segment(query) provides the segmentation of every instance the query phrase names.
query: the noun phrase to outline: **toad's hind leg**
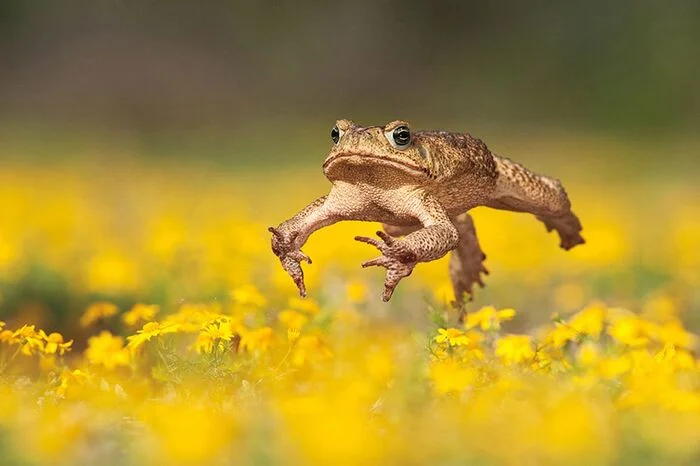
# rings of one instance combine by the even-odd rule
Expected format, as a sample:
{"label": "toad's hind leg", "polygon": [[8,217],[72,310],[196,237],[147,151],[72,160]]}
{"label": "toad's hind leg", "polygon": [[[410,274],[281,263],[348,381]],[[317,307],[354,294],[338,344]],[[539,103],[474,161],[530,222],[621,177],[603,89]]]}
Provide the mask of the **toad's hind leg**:
{"label": "toad's hind leg", "polygon": [[498,172],[498,178],[495,192],[492,198],[486,205],[494,208],[519,212],[528,212],[534,214],[538,220],[543,222],[548,231],[556,230],[561,240],[560,245],[563,249],[567,250],[585,242],[580,233],[582,229],[579,219],[571,210],[571,205],[565,190],[558,180],[533,173],[521,165],[506,158],[494,156]]}
{"label": "toad's hind leg", "polygon": [[483,262],[486,258],[479,244],[473,220],[469,214],[465,213],[455,218],[455,224],[459,233],[459,242],[450,259],[449,270],[455,296],[456,304],[460,311],[459,321],[462,321],[464,313],[464,303],[465,295],[468,294],[471,301],[473,295],[472,288],[476,284],[484,286],[481,274],[489,275],[488,270],[484,267]]}
{"label": "toad's hind leg", "polygon": [[[489,274],[488,270],[484,267],[483,262],[486,257],[481,249],[477,238],[473,220],[469,214],[465,213],[453,219],[459,235],[458,245],[452,252],[449,265],[449,271],[455,297],[455,303],[460,312],[459,321],[463,321],[465,296],[467,293],[471,299],[473,285],[478,284],[484,286],[481,274]],[[397,226],[384,224],[383,229],[392,236],[403,236],[420,229],[420,225],[412,226]]]}

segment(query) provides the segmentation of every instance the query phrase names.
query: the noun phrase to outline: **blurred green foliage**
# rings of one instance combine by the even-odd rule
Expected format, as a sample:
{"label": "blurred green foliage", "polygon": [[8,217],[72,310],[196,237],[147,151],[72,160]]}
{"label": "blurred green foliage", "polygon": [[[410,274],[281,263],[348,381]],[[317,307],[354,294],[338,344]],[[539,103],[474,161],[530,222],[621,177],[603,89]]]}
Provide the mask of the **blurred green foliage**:
{"label": "blurred green foliage", "polygon": [[653,1],[522,2],[507,0],[492,2],[360,0],[349,2],[183,1],[120,2],[71,0],[54,1],[0,1],[0,117],[6,122],[26,126],[58,126],[61,131],[127,133],[151,140],[156,133],[235,139],[255,135],[253,144],[304,136],[303,128],[345,117],[370,122],[404,118],[429,126],[477,128],[498,125],[623,132],[632,135],[693,132],[700,120],[700,3],[691,0]]}

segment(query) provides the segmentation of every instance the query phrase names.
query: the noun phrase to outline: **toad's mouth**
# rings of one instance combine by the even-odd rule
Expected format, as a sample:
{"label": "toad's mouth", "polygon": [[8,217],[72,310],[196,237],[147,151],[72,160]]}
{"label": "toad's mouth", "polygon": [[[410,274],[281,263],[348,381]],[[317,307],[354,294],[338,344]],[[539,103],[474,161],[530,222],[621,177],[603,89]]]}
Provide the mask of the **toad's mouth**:
{"label": "toad's mouth", "polygon": [[371,163],[378,163],[386,166],[390,166],[405,171],[409,171],[416,174],[425,175],[429,174],[427,168],[422,167],[407,160],[403,160],[399,161],[376,155],[372,153],[358,152],[342,152],[333,155],[325,160],[323,167],[325,172],[337,163],[344,161],[355,162],[361,164],[371,158]]}

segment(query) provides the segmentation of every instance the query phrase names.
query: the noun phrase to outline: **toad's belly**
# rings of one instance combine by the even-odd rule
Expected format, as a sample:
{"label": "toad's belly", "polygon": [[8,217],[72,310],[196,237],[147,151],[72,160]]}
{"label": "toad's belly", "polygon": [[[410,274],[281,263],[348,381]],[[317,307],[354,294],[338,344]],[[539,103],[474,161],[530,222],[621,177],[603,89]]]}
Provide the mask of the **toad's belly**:
{"label": "toad's belly", "polygon": [[374,205],[372,206],[368,206],[365,210],[350,218],[350,220],[355,220],[373,222],[379,222],[392,225],[403,226],[415,225],[419,222],[416,217],[412,215],[409,215],[387,209],[379,206]]}
{"label": "toad's belly", "polygon": [[330,194],[334,204],[343,204],[344,218],[349,220],[372,221],[400,225],[408,225],[415,224],[422,208],[423,192],[415,186],[403,186],[388,189],[371,184],[359,183],[336,182]]}

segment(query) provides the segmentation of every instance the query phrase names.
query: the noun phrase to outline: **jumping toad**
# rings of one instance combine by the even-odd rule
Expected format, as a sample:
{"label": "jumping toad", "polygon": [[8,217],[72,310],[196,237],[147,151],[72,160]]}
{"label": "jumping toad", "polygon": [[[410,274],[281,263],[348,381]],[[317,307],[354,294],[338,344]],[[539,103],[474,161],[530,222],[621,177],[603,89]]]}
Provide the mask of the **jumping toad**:
{"label": "jumping toad", "polygon": [[300,249],[314,231],[342,220],[353,220],[382,222],[384,231],[377,231],[379,239],[357,236],[356,240],[375,246],[382,255],[363,263],[362,267],[381,266],[387,269],[382,300],[388,301],[400,280],[410,274],[417,263],[435,260],[453,250],[449,270],[457,304],[462,305],[465,293],[471,296],[474,283],[483,286],[481,274],[489,274],[483,264],[485,257],[479,245],[472,219],[467,212],[474,207],[481,206],[534,214],[549,231],[556,230],[561,240],[560,246],[567,250],[583,242],[580,221],[571,210],[567,194],[558,180],[533,173],[518,163],[491,153],[484,143],[471,135],[441,131],[412,131],[406,121],[394,121],[384,126],[363,127],[345,119],[337,121],[331,132],[333,145],[323,164],[324,175],[333,183],[330,192],[310,204],[289,220],[269,229],[272,234],[272,249],[296,284],[302,297],[306,292],[300,262],[312,262]]}

